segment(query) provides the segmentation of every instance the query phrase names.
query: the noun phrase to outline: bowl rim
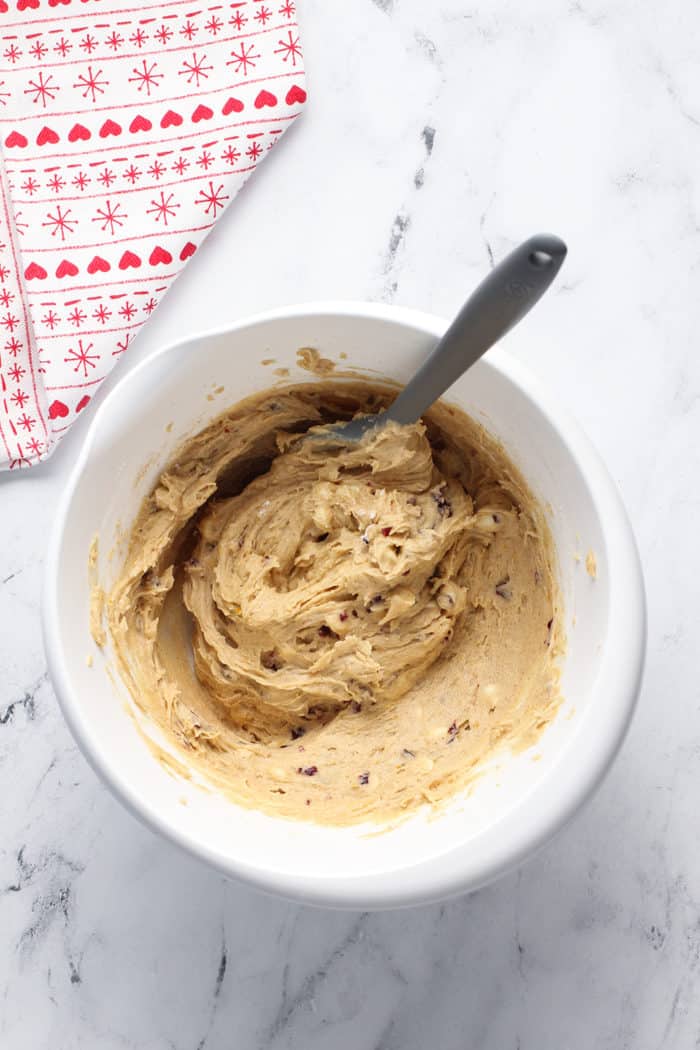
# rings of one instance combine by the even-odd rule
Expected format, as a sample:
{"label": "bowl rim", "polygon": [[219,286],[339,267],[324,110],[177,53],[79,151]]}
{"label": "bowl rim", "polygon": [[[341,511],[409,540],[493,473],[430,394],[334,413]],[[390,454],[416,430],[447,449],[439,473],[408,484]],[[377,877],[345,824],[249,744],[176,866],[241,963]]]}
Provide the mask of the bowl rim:
{"label": "bowl rim", "polygon": [[126,372],[97,407],[58,506],[47,553],[42,601],[42,629],[49,673],[63,714],[82,752],[103,782],[137,819],[173,843],[225,875],[271,893],[308,904],[353,909],[377,909],[427,903],[477,889],[520,865],[560,831],[598,788],[620,749],[632,717],[641,685],[646,647],[646,601],[641,566],[634,535],[619,494],[600,456],[584,433],[535,375],[499,346],[488,353],[487,364],[505,376],[536,404],[575,461],[591,493],[607,544],[611,602],[616,595],[626,614],[609,620],[607,642],[594,690],[607,690],[608,699],[603,718],[585,718],[579,730],[584,744],[575,764],[567,763],[567,777],[559,777],[558,792],[551,791],[558,764],[528,794],[526,812],[519,806],[482,832],[469,844],[457,844],[449,851],[413,865],[374,873],[334,876],[281,872],[248,862],[191,839],[171,824],[163,813],[133,789],[118,764],[93,746],[59,639],[60,603],[58,585],[59,554],[72,501],[103,419],[128,394],[129,388],[144,371],[159,366],[164,356],[185,347],[261,325],[293,319],[325,317],[388,321],[439,339],[448,322],[432,314],[393,305],[342,300],[306,303],[263,311],[240,320],[196,332],[156,350]]}

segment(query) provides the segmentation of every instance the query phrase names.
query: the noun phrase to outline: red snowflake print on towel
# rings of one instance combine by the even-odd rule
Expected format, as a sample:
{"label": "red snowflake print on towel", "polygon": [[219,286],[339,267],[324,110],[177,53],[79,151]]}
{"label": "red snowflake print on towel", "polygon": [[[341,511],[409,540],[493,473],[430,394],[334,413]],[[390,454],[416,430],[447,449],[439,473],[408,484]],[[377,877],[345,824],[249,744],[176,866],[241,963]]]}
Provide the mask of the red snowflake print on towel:
{"label": "red snowflake print on towel", "polygon": [[71,182],[74,187],[81,192],[85,190],[91,180],[85,173],[81,171],[72,178]]}
{"label": "red snowflake print on towel", "polygon": [[259,22],[260,25],[265,26],[270,18],[271,18],[273,13],[271,9],[263,5],[259,8],[254,16],[255,20]]}
{"label": "red snowflake print on towel", "polygon": [[68,356],[64,358],[64,362],[73,366],[73,371],[77,373],[82,369],[82,374],[85,379],[90,369],[96,369],[96,363],[99,359],[99,355],[90,353],[94,348],[93,343],[84,344],[82,339],[78,339],[77,347],[72,347],[68,349]]}
{"label": "red snowflake print on towel", "polygon": [[93,72],[92,66],[88,66],[87,72],[79,75],[76,83],[72,86],[80,90],[83,98],[89,98],[94,104],[98,95],[105,94],[105,88],[109,85],[109,81],[104,78],[103,70],[99,69]]}
{"label": "red snowflake print on towel", "polygon": [[180,34],[190,42],[199,31],[197,26],[193,23],[191,19],[187,19],[187,20],[180,30]]}
{"label": "red snowflake print on towel", "polygon": [[86,319],[87,315],[80,307],[76,305],[73,308],[67,316],[67,319],[74,327],[79,328]]}
{"label": "red snowflake print on towel", "polygon": [[154,34],[155,39],[163,46],[166,46],[173,35],[173,30],[164,24],[162,24]]}
{"label": "red snowflake print on towel", "polygon": [[26,370],[21,365],[17,364],[13,364],[8,370],[8,374],[15,382],[19,383],[24,375],[26,375]]}
{"label": "red snowflake print on towel", "polygon": [[216,36],[223,27],[224,24],[222,19],[213,14],[205,24],[204,27],[211,35]]}
{"label": "red snowflake print on towel", "polygon": [[44,443],[35,438],[31,438],[27,443],[28,448],[34,456],[40,456],[42,451],[44,447]]}
{"label": "red snowflake print on towel", "polygon": [[180,204],[176,202],[174,193],[168,193],[167,199],[163,191],[160,191],[159,200],[151,200],[152,207],[146,209],[147,214],[153,214],[156,222],[162,221],[164,226],[168,226],[168,220],[176,215],[176,210],[180,208]]}
{"label": "red snowflake print on towel", "polygon": [[97,213],[92,219],[93,222],[98,222],[103,233],[109,231],[110,235],[114,235],[115,229],[123,226],[127,216],[119,202],[113,204],[110,200],[106,200],[102,208],[97,207]]}
{"label": "red snowflake print on towel", "polygon": [[230,144],[221,154],[221,159],[226,161],[226,163],[232,166],[240,159],[240,151]]}
{"label": "red snowflake print on towel", "polygon": [[118,31],[113,31],[109,36],[105,38],[105,44],[112,49],[113,53],[117,51],[124,45],[124,38]]}
{"label": "red snowflake print on towel", "polygon": [[16,357],[23,349],[23,345],[22,342],[13,336],[4,345],[4,349],[9,353]]}
{"label": "red snowflake print on towel", "polygon": [[200,155],[196,159],[196,163],[203,171],[207,171],[214,162],[214,155],[207,149],[203,149]]}
{"label": "red snowflake print on towel", "polygon": [[54,173],[47,182],[47,188],[57,194],[61,192],[65,185],[65,181],[58,173]]}
{"label": "red snowflake print on towel", "polygon": [[285,63],[289,61],[295,69],[298,61],[302,60],[302,52],[298,34],[294,36],[290,29],[288,32],[287,40],[279,40],[279,47],[275,49],[274,54],[283,54],[283,60]]}
{"label": "red snowflake print on towel", "polygon": [[28,223],[23,219],[23,213],[20,209],[15,212],[15,226],[20,236],[23,236],[25,232],[28,227]]}
{"label": "red snowflake print on towel", "polygon": [[32,96],[32,102],[39,104],[45,109],[48,103],[56,98],[56,95],[60,88],[50,73],[47,77],[41,70],[34,79],[30,79],[26,88],[23,94]]}
{"label": "red snowflake print on towel", "polygon": [[98,47],[98,42],[96,37],[92,34],[88,32],[80,39],[79,46],[87,55],[91,55],[94,50]]}
{"label": "red snowflake print on towel", "polygon": [[73,45],[63,36],[57,41],[53,48],[54,52],[57,53],[60,57],[65,58],[71,51]]}
{"label": "red snowflake print on towel", "polygon": [[209,181],[208,187],[199,191],[199,194],[195,201],[196,204],[203,205],[205,213],[213,218],[225,207],[225,202],[229,200],[229,195],[224,193],[224,184],[215,187],[212,181]]}
{"label": "red snowflake print on towel", "polygon": [[159,180],[167,170],[165,165],[160,160],[156,160],[148,169],[148,173],[153,179]]}
{"label": "red snowflake print on towel", "polygon": [[11,44],[3,53],[3,57],[14,65],[22,56],[23,53],[19,47],[15,44]]}
{"label": "red snowflake print on towel", "polygon": [[206,62],[206,54],[198,55],[194,51],[190,60],[184,59],[182,63],[183,68],[179,72],[179,76],[185,76],[188,84],[194,83],[198,88],[200,85],[200,80],[206,80],[213,69],[212,65]]}
{"label": "red snowflake print on towel", "polygon": [[141,170],[139,169],[132,163],[123,173],[123,177],[132,185],[136,185],[142,174]]}
{"label": "red snowflake print on towel", "polygon": [[49,52],[47,46],[40,40],[35,40],[29,49],[29,52],[36,61],[39,62],[43,61],[44,57]]}
{"label": "red snowflake print on towel", "polygon": [[228,65],[233,65],[235,73],[242,73],[247,76],[249,68],[254,69],[257,61],[261,56],[256,52],[253,44],[248,45],[241,43],[237,52],[234,48],[231,52],[232,59],[225,64]]}
{"label": "red snowflake print on towel", "polygon": [[73,234],[78,223],[78,220],[70,217],[72,209],[68,208],[64,209],[60,205],[56,205],[55,212],[47,214],[47,221],[41,225],[50,228],[52,237],[60,237],[61,241],[65,241],[66,235]]}
{"label": "red snowflake print on towel", "polygon": [[131,341],[132,336],[130,332],[128,332],[125,337],[121,340],[117,342],[116,348],[112,353],[113,356],[117,356],[123,353],[127,350],[129,345]]}
{"label": "red snowflake print on towel", "polygon": [[103,187],[108,188],[115,182],[117,177],[113,170],[105,166],[105,168],[97,175],[97,180]]}
{"label": "red snowflake print on towel", "polygon": [[28,176],[25,181],[20,185],[23,192],[31,196],[39,189],[39,182],[32,176]]}
{"label": "red snowflake print on towel", "polygon": [[53,309],[49,309],[46,314],[42,317],[41,322],[52,331],[60,322],[61,318]]}
{"label": "red snowflake print on towel", "polygon": [[159,64],[154,61],[149,63],[143,58],[140,69],[136,67],[132,70],[134,75],[128,78],[129,82],[137,84],[137,90],[140,92],[144,90],[149,98],[151,95],[151,90],[158,87],[158,81],[163,80],[165,74],[154,72]]}
{"label": "red snowflake print on towel", "polygon": [[31,431],[36,424],[36,420],[34,417],[30,417],[25,411],[17,420],[18,425],[27,431]]}
{"label": "red snowflake print on towel", "polygon": [[0,323],[8,332],[13,332],[20,322],[18,318],[8,312],[7,314],[0,318]]}
{"label": "red snowflake print on towel", "polygon": [[139,27],[129,38],[130,43],[140,48],[146,43],[149,37],[147,33]]}

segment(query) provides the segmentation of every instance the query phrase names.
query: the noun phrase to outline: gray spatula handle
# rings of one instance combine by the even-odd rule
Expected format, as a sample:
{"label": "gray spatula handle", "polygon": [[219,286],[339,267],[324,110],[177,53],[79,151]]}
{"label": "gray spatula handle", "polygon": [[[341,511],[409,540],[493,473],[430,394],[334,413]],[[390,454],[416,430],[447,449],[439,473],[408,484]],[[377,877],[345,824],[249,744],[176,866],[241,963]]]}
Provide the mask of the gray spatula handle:
{"label": "gray spatula handle", "polygon": [[556,236],[543,234],[531,237],[505,258],[476,289],[429,358],[405,388],[384,416],[385,421],[392,420],[402,424],[413,423],[476,361],[531,310],[554,280],[567,254],[566,244]]}

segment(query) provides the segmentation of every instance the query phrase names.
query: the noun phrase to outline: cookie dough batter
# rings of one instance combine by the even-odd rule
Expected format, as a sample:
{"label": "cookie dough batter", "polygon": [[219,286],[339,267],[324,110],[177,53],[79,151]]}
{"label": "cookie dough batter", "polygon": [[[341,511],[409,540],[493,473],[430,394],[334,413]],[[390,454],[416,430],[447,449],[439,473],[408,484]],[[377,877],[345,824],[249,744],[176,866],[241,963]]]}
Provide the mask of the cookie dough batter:
{"label": "cookie dough batter", "polygon": [[320,440],[299,440],[299,432],[389,404],[395,392],[378,384],[321,382],[269,392],[235,406],[183,446],[139,511],[123,571],[105,602],[105,616],[120,668],[136,703],[169,736],[185,763],[239,803],[280,815],[337,824],[390,820],[426,802],[438,803],[465,785],[498,747],[522,748],[532,743],[558,709],[559,618],[549,533],[539,508],[504,451],[462,411],[440,404],[412,428],[391,425],[351,449]]}

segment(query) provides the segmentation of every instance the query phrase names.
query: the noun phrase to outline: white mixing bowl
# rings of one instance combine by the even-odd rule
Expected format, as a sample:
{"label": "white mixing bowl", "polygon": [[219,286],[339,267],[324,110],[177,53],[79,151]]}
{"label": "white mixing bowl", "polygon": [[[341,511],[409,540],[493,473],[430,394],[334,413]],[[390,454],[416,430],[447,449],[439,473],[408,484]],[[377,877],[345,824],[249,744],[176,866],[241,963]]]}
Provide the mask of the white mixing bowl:
{"label": "white mixing bowl", "polygon": [[[565,606],[568,641],[563,676],[564,705],[532,751],[495,761],[471,788],[435,814],[421,812],[381,834],[368,827],[333,828],[283,820],[240,808],[215,793],[166,771],[153,755],[136,726],[129,697],[110,667],[110,654],[95,647],[89,632],[88,554],[94,535],[100,535],[100,581],[108,586],[120,567],[124,533],[176,446],[228,406],[276,381],[266,358],[290,370],[290,381],[309,381],[296,362],[296,349],[310,345],[344,364],[380,371],[405,382],[446,327],[438,318],[377,305],[343,303],[303,307],[265,314],[226,329],[191,338],[142,362],[123,378],[97,410],[56,517],[47,564],[44,603],[44,634],[50,673],[66,718],[83,752],[116,795],[144,822],[222,872],[266,890],[311,903],[354,908],[383,908],[427,901],[475,889],[522,862],[563,826],[598,785],[622,742],[638,695],[645,649],[645,603],[642,577],[634,539],[619,496],[598,456],[576,426],[522,366],[500,350],[493,351],[450,390],[449,398],[485,424],[504,444],[550,513]],[[598,566],[597,580],[590,579],[582,559],[593,550]]]}

